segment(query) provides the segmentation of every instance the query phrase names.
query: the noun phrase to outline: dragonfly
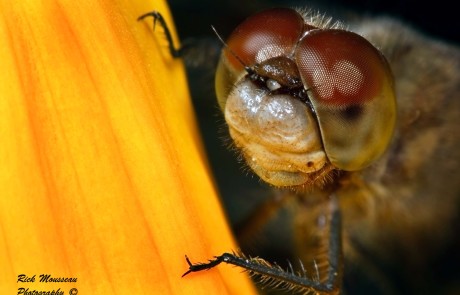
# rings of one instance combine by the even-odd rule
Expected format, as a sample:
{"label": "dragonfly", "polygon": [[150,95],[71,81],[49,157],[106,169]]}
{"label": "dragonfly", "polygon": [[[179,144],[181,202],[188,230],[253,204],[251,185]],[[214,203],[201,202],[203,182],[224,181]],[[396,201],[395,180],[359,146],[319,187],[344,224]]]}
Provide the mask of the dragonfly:
{"label": "dragonfly", "polygon": [[[285,269],[258,257],[247,257],[241,253],[224,253],[204,263],[193,263],[187,258],[189,269],[185,275],[215,267],[223,262],[244,268],[266,285],[304,294],[340,294],[343,290],[343,278],[348,262],[357,263],[379,281],[383,293],[394,294],[399,292],[388,281],[380,268],[391,269],[412,283],[403,293],[429,294],[420,281],[456,234],[460,200],[460,134],[460,49],[429,38],[397,21],[388,18],[364,19],[344,25],[322,15],[306,10],[275,8],[252,15],[236,27],[224,44],[216,72],[216,90],[218,103],[224,115],[234,147],[256,175],[282,194],[281,201],[269,199],[252,213],[243,227],[243,236],[249,236],[255,231],[253,224],[268,220],[271,212],[290,203],[296,203],[291,212],[299,266],[297,271],[290,265]],[[166,25],[159,12],[144,14],[139,19],[151,16],[162,25],[169,40],[171,55],[181,57],[185,50],[175,48]],[[442,294],[442,287],[438,286],[435,293]]]}

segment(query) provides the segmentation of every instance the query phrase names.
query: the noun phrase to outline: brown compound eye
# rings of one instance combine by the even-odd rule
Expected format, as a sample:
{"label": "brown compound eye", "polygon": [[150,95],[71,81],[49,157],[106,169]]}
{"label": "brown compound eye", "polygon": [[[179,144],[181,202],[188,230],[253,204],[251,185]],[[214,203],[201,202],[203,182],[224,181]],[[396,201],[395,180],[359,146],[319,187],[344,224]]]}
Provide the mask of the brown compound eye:
{"label": "brown compound eye", "polygon": [[223,109],[231,89],[236,82],[242,75],[246,74],[245,66],[251,67],[266,60],[274,57],[292,55],[296,45],[305,31],[313,29],[314,27],[304,23],[302,16],[294,10],[283,8],[276,8],[260,12],[248,18],[235,29],[227,40],[217,67],[215,85],[219,105]]}
{"label": "brown compound eye", "polygon": [[[392,135],[396,118],[396,104],[394,95],[392,75],[385,58],[374,46],[361,36],[345,30],[320,28],[306,22],[296,10],[276,8],[260,12],[248,18],[233,31],[229,38],[221,56],[216,73],[216,93],[221,110],[226,110],[227,101],[238,82],[243,80],[247,73],[245,68],[258,69],[257,73],[263,75],[269,84],[274,79],[278,84],[299,86],[304,88],[308,95],[309,105],[313,109],[319,130],[318,140],[322,141],[322,146],[329,162],[336,168],[348,171],[354,171],[362,169],[374,162],[384,151],[388,145]],[[277,89],[278,85],[267,84],[268,89]],[[287,77],[279,76],[285,74],[293,74]],[[267,65],[269,70],[262,72]]]}
{"label": "brown compound eye", "polygon": [[[246,65],[250,66],[276,56],[287,55],[293,52],[294,47],[299,40],[304,30],[304,23],[303,19],[295,10],[279,8],[262,11],[248,18],[235,29],[227,41],[227,45]],[[229,65],[235,71],[239,71],[243,70],[243,65],[228,51],[224,50],[225,57],[228,59]]]}
{"label": "brown compound eye", "polygon": [[296,47],[295,58],[301,77],[317,115],[324,147],[329,160],[338,168],[351,171],[362,169],[381,155],[390,140],[395,122],[396,110],[391,71],[384,57],[375,47],[362,37],[354,33],[342,30],[327,29],[309,31]]}

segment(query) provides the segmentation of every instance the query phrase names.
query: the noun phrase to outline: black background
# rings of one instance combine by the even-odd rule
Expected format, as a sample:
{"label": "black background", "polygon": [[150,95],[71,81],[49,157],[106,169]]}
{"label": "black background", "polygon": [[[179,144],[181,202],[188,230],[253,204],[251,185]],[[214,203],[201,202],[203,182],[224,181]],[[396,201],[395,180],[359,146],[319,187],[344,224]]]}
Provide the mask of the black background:
{"label": "black background", "polygon": [[236,0],[231,1],[227,0],[219,1],[212,0],[190,1],[173,0],[168,2],[174,16],[176,25],[181,38],[194,37],[206,34],[211,34],[210,25],[214,25],[225,36],[238,24],[245,18],[257,11],[265,8],[282,6],[293,7],[311,7],[331,15],[347,10],[374,15],[389,15],[403,20],[427,33],[440,38],[456,42],[460,42],[460,27],[459,23],[460,13],[453,1],[444,0],[427,2],[414,0],[396,1],[392,0],[384,1],[369,1],[364,0],[358,1],[343,1],[335,0],[313,1],[291,1],[269,0],[248,1]]}

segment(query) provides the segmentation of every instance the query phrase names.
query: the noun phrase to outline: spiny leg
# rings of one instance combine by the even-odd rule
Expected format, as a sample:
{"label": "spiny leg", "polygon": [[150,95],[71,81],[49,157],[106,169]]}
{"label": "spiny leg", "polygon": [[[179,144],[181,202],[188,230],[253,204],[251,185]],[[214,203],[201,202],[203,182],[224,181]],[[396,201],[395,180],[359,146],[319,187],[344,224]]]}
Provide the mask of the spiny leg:
{"label": "spiny leg", "polygon": [[152,11],[139,16],[137,20],[140,21],[148,17],[152,17],[153,19],[153,29],[155,29],[156,23],[158,21],[164,30],[168,43],[170,53],[174,58],[182,57],[182,48],[177,49],[175,48],[171,33],[163,17],[159,12],[155,11]]}
{"label": "spiny leg", "polygon": [[326,282],[321,282],[316,279],[309,279],[301,263],[302,272],[297,273],[293,272],[292,269],[284,270],[277,265],[273,265],[262,259],[258,258],[248,258],[236,253],[225,253],[206,263],[198,263],[194,264],[186,257],[190,269],[182,275],[185,276],[193,272],[197,272],[210,269],[218,265],[223,262],[229,264],[241,267],[246,270],[252,275],[259,275],[262,282],[272,286],[285,288],[293,291],[317,294],[338,294],[340,291],[342,277],[343,263],[341,229],[341,217],[337,199],[335,195],[331,195],[329,202],[330,212],[331,216],[330,220],[329,247],[328,259],[329,261],[328,276]]}
{"label": "spiny leg", "polygon": [[221,47],[220,43],[215,40],[215,38],[204,37],[196,38],[189,38],[184,40],[178,49],[174,44],[171,32],[162,15],[156,11],[151,11],[153,12],[146,13],[140,16],[137,20],[140,21],[148,17],[153,17],[153,27],[155,30],[156,22],[158,21],[164,30],[165,35],[168,42],[168,46],[171,56],[175,58],[182,58],[188,67],[195,68],[199,68],[210,71],[215,69],[220,53]]}

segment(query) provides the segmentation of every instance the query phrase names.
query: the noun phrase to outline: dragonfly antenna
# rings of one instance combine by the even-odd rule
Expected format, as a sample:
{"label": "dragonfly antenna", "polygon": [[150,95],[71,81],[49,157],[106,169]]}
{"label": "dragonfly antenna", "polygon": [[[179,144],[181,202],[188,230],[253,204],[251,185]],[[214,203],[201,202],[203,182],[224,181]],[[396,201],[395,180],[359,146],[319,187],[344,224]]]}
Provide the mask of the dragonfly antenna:
{"label": "dragonfly antenna", "polygon": [[254,73],[254,71],[251,67],[247,66],[239,56],[230,48],[217,31],[214,26],[211,25],[211,27],[214,32],[220,41],[224,46],[238,61],[245,69],[249,74]]}

